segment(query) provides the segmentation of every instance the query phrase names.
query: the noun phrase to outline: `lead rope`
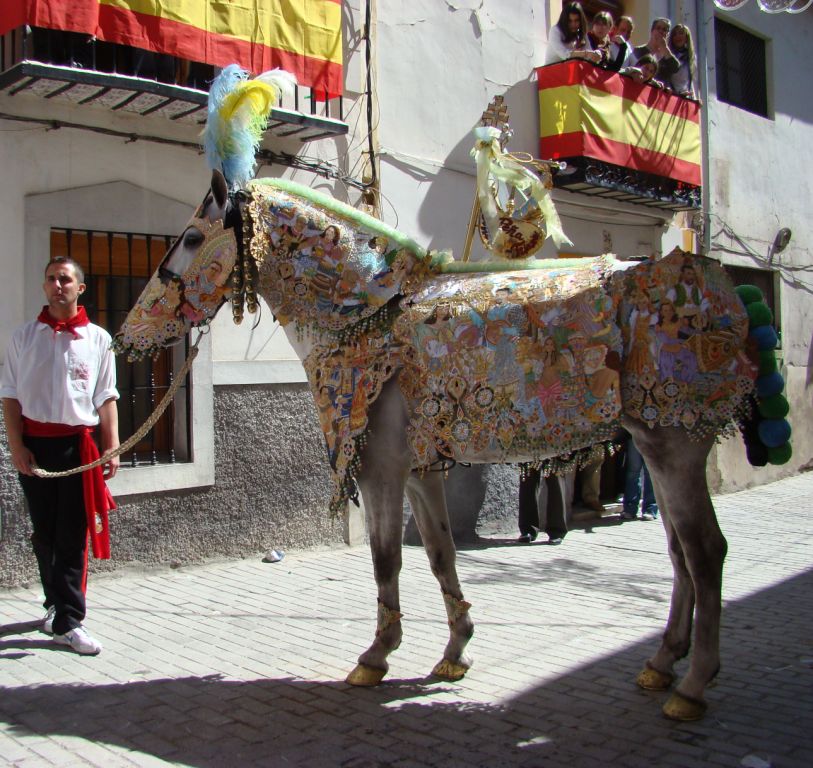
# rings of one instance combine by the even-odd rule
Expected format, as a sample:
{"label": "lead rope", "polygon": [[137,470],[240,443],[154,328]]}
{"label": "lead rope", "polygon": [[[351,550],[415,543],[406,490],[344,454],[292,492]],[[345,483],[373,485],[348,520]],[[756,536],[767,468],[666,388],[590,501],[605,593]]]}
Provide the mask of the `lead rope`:
{"label": "lead rope", "polygon": [[198,353],[198,346],[205,333],[200,333],[189,352],[187,359],[162,399],[142,426],[126,441],[117,448],[101,456],[96,460],[88,464],[67,470],[51,472],[37,467],[32,469],[34,475],[41,478],[60,478],[69,476],[89,470],[106,463],[111,459],[121,455],[140,442],[146,434],[150,431],[169,405],[186,377]]}

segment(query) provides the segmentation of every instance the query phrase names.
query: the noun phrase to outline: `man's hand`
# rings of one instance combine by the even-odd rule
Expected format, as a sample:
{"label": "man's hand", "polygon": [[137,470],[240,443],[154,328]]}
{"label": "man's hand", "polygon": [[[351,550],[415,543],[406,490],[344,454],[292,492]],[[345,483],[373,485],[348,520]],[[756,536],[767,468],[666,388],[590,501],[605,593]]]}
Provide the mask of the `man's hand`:
{"label": "man's hand", "polygon": [[10,447],[12,462],[16,470],[23,475],[33,476],[33,468],[35,464],[34,454],[23,444],[19,444],[18,446]]}
{"label": "man's hand", "polygon": [[116,456],[108,460],[102,465],[103,471],[103,477],[107,480],[113,478],[116,474],[120,464],[120,457]]}

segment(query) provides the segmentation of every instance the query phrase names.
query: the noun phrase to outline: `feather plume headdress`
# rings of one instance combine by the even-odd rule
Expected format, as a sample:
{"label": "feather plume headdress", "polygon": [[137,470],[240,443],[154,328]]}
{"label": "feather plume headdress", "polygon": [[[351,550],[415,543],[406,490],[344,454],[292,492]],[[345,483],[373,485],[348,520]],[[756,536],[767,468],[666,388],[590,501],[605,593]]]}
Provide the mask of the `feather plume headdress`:
{"label": "feather plume headdress", "polygon": [[207,121],[203,133],[205,154],[210,168],[222,171],[231,188],[241,188],[253,177],[255,169],[255,155],[273,107],[281,94],[291,95],[297,82],[293,75],[282,69],[271,70],[249,80],[248,73],[235,63],[224,68],[213,82],[209,92]]}

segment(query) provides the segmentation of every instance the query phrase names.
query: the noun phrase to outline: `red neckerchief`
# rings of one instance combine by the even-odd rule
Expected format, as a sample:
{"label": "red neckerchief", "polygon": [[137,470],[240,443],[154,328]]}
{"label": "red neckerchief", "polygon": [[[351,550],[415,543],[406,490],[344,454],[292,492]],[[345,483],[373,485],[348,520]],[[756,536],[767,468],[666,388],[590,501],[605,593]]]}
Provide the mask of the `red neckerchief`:
{"label": "red neckerchief", "polygon": [[55,333],[62,331],[70,332],[74,337],[79,338],[79,334],[76,332],[75,328],[88,325],[90,321],[87,316],[84,306],[79,306],[76,314],[72,317],[66,320],[57,320],[50,314],[48,306],[44,306],[37,319],[52,328]]}

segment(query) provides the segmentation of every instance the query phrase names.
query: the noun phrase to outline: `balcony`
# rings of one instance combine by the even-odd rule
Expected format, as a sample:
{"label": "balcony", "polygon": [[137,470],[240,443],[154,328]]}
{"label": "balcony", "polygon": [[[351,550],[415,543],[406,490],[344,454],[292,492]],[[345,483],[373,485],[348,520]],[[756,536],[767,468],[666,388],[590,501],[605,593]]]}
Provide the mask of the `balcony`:
{"label": "balcony", "polygon": [[702,191],[701,164],[700,104],[693,100],[680,97],[584,62],[572,60],[537,68],[540,123],[540,157],[567,162],[566,169],[555,176],[554,186],[592,196],[674,211],[700,209]]}
{"label": "balcony", "polygon": [[[16,105],[20,97],[27,96],[88,109],[159,117],[173,123],[201,126],[206,120],[208,87],[216,72],[212,66],[119,44],[93,40],[75,33],[35,28],[21,27],[0,36],[0,112],[12,117],[23,112]],[[297,87],[291,103],[275,106],[267,131],[269,135],[293,138],[302,142],[346,134],[349,128],[343,119],[343,98],[321,99],[308,88]]]}

